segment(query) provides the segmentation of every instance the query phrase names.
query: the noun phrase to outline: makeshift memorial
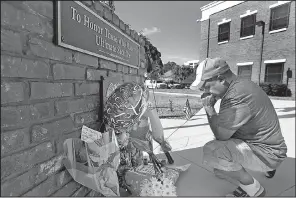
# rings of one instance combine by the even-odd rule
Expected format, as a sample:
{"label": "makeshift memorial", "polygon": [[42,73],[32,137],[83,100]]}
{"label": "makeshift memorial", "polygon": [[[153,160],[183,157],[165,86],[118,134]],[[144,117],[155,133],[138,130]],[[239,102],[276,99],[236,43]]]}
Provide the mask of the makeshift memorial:
{"label": "makeshift memorial", "polygon": [[119,180],[122,187],[126,186],[127,190],[125,175],[126,171],[143,163],[142,151],[147,152],[154,168],[155,174],[163,172],[162,165],[153,152],[152,139],[158,142],[168,157],[169,162],[173,164],[173,160],[168,152],[172,149],[169,144],[164,138],[163,129],[161,125],[160,120],[155,110],[149,109],[148,106],[149,91],[139,84],[130,82],[132,83],[125,83],[114,88],[113,85],[113,92],[109,91],[107,100],[105,105],[104,116],[104,122],[107,130],[114,130],[119,143],[120,148],[121,162],[118,171]]}
{"label": "makeshift memorial", "polygon": [[162,167],[163,173],[159,174],[155,174],[153,169],[154,169],[153,165],[150,163],[147,165],[142,165],[135,168],[127,171],[125,175],[126,182],[130,189],[133,196],[176,196],[176,188],[175,184],[179,177],[180,173],[185,171],[189,168],[190,164],[182,166],[176,167],[178,166],[170,167]]}
{"label": "makeshift memorial", "polygon": [[63,159],[63,163],[68,171],[75,181],[106,196],[120,196],[119,191],[119,184],[117,175],[116,171],[119,165],[120,161],[120,156],[118,144],[115,135],[113,131],[112,136],[110,143],[109,141],[105,142],[104,140],[109,139],[102,136],[109,136],[108,132],[102,133],[91,129],[83,125],[81,137],[81,140],[76,138],[72,138],[65,140],[64,145],[65,158]]}

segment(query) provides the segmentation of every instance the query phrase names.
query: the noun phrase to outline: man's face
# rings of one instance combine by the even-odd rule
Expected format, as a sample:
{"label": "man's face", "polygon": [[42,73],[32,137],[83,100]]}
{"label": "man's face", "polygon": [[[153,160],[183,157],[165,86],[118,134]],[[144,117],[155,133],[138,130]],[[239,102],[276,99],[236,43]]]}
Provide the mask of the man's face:
{"label": "man's face", "polygon": [[225,94],[227,90],[227,86],[224,85],[224,80],[214,79],[216,80],[209,80],[209,81],[207,80],[204,85],[202,89],[205,93],[209,93],[218,98],[222,98],[224,94]]}

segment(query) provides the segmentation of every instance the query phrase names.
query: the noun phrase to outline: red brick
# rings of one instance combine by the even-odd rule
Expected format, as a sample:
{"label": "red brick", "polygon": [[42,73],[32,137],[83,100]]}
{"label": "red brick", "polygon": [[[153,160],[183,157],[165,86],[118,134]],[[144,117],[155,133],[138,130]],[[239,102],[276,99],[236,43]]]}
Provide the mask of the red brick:
{"label": "red brick", "polygon": [[30,38],[29,43],[29,51],[25,52],[28,54],[32,54],[40,57],[47,58],[55,60],[57,60],[65,62],[72,63],[72,53],[60,47],[58,47],[53,44],[46,41],[41,40],[36,38]]}
{"label": "red brick", "polygon": [[[141,60],[140,63],[140,68],[144,68],[142,69],[146,68],[146,60]],[[146,69],[145,70],[146,72]]]}
{"label": "red brick", "polygon": [[28,9],[26,9],[27,11],[33,13],[31,14],[36,14],[38,16],[44,16],[50,19],[53,19],[53,2],[51,1],[24,1],[23,4],[27,6]]}
{"label": "red brick", "polygon": [[98,111],[93,111],[91,112],[83,113],[75,115],[75,123],[79,125],[83,125],[84,124],[93,122],[98,120]]}
{"label": "red brick", "polygon": [[136,37],[137,32],[135,30],[131,30],[131,36],[135,41]]}
{"label": "red brick", "polygon": [[98,58],[97,57],[86,54],[80,53],[81,52],[76,52],[74,55],[74,59],[73,57],[74,62],[80,64],[90,66],[96,68],[100,67],[99,66],[98,62]]}
{"label": "red brick", "polygon": [[16,150],[19,150],[29,145],[30,141],[29,137],[28,128],[24,128],[26,129],[20,129],[12,131],[2,132],[1,133],[1,155],[12,152]]}
{"label": "red brick", "polygon": [[123,73],[128,74],[129,73],[129,69],[130,67],[123,65]]}
{"label": "red brick", "polygon": [[71,118],[69,117],[68,117],[52,122],[43,124],[35,125],[33,127],[31,136],[32,142],[36,142],[43,141],[48,139],[52,139],[59,136],[63,133],[65,133],[73,131],[75,128],[74,124]]}
{"label": "red brick", "polygon": [[120,23],[120,25],[119,25],[121,30],[125,31],[126,30],[126,26],[124,22],[123,21],[119,19]]}
{"label": "red brick", "polygon": [[81,127],[80,130],[76,130],[75,132],[64,134],[64,135],[57,138],[56,143],[56,153],[64,153],[63,144],[66,139],[73,138],[80,138],[81,132]]}
{"label": "red brick", "polygon": [[119,17],[114,13],[113,14],[113,22],[115,25],[119,27],[120,25]]}
{"label": "red brick", "polygon": [[85,79],[85,69],[80,67],[76,67],[71,65],[57,64],[53,66],[53,72],[54,78],[55,80],[62,79],[70,79],[81,80]]}
{"label": "red brick", "polygon": [[56,177],[56,182],[57,186],[59,189],[64,186],[64,185],[68,183],[72,180],[74,179],[72,177],[67,170],[63,170],[63,171],[57,174]]}
{"label": "red brick", "polygon": [[67,100],[57,101],[55,105],[57,115],[60,115],[74,113],[78,113],[95,109],[99,104],[99,97],[91,97],[87,98],[74,100]]}
{"label": "red brick", "polygon": [[125,27],[125,31],[127,35],[130,35],[131,33],[131,29],[130,31],[129,25],[126,24]]}
{"label": "red brick", "polygon": [[130,67],[129,72],[129,74],[136,75],[138,73],[138,69]]}
{"label": "red brick", "polygon": [[54,115],[53,114],[53,104],[49,103],[38,103],[40,104],[31,105],[27,105],[12,107],[2,107],[1,110],[1,127],[5,127],[16,126],[29,123],[33,121],[36,121],[44,119],[49,118]]}
{"label": "red brick", "polygon": [[101,76],[103,76],[105,78],[107,75],[107,71],[103,70],[97,70],[91,69],[87,69],[87,80],[96,81],[101,80]]}
{"label": "red brick", "polygon": [[102,59],[101,58],[99,62],[100,64],[100,68],[112,70],[116,71],[117,68],[116,63]]}
{"label": "red brick", "polygon": [[103,14],[104,19],[105,19],[110,22],[112,22],[112,13],[110,9],[106,9],[105,7],[104,12],[104,16]]}
{"label": "red brick", "polygon": [[87,195],[90,191],[90,189],[84,186],[80,187],[72,196],[73,197],[83,197]]}
{"label": "red brick", "polygon": [[98,1],[94,1],[94,6],[97,13],[102,17],[104,14],[104,6]]}
{"label": "red brick", "polygon": [[134,36],[134,40],[138,43],[139,43],[139,38],[140,38],[137,32],[135,32]]}
{"label": "red brick", "polygon": [[22,196],[27,197],[36,197],[34,196],[43,197],[48,196],[55,192],[57,189],[55,176],[52,176],[28,192],[22,195]]}
{"label": "red brick", "polygon": [[119,64],[117,64],[117,72],[123,72],[123,65]]}
{"label": "red brick", "polygon": [[1,159],[1,180],[9,175],[17,173],[22,172],[31,168],[36,164],[48,159],[52,157],[54,153],[53,149],[53,145],[49,142],[45,142],[36,146],[35,147],[17,154],[12,155]]}
{"label": "red brick", "polygon": [[23,82],[1,82],[1,104],[3,104],[13,102],[19,102],[24,100],[25,98],[25,93],[24,86],[25,86]]}
{"label": "red brick", "polygon": [[1,184],[1,196],[19,196],[34,186],[35,186],[46,179],[48,177],[52,175],[61,168],[61,160],[62,156],[58,156],[53,158],[48,162],[43,163],[33,168],[21,175],[15,178],[10,179],[6,181]]}
{"label": "red brick", "polygon": [[88,6],[91,6],[93,2],[91,1],[83,1],[81,2]]}
{"label": "red brick", "polygon": [[48,64],[42,61],[31,60],[27,59],[9,56],[5,55],[1,55],[1,76],[4,77],[13,77],[34,78],[39,78],[46,79],[50,78],[50,69]]}
{"label": "red brick", "polygon": [[81,187],[82,186],[78,183],[74,181],[72,181],[70,182],[63,187],[52,195],[53,197],[66,196],[71,196],[75,191]]}
{"label": "red brick", "polygon": [[[14,31],[5,30],[1,28],[1,51],[9,51],[21,54],[22,52],[22,48],[23,44],[22,43],[21,36],[19,33],[13,32]],[[2,14],[2,10],[1,8],[1,12]],[[2,6],[2,1],[1,4]]]}
{"label": "red brick", "polygon": [[[51,39],[53,34],[53,26],[48,22],[50,21],[42,20],[36,15],[29,13],[26,12],[6,3],[1,3],[1,25],[8,25],[17,29],[23,29],[28,31],[31,32],[37,33]],[[20,4],[17,2],[13,3],[16,4]],[[21,8],[21,5],[17,6]]]}
{"label": "red brick", "polygon": [[36,82],[32,82],[31,85],[31,99],[40,99],[49,98],[62,97],[69,96],[73,95],[73,84],[71,83],[54,83]]}
{"label": "red brick", "polygon": [[125,83],[128,82],[140,82],[140,81],[137,77],[137,76],[128,75],[124,75],[123,78],[123,79]]}
{"label": "red brick", "polygon": [[75,83],[75,94],[78,95],[87,95],[98,94],[99,92],[99,85],[100,87],[99,83]]}

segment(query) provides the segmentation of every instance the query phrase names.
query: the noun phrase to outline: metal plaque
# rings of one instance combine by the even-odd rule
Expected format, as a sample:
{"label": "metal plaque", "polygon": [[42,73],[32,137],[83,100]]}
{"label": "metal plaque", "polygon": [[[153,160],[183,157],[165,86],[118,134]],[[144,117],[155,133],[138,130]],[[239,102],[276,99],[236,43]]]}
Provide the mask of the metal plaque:
{"label": "metal plaque", "polygon": [[105,20],[93,11],[79,1],[56,1],[57,9],[57,44],[60,46],[98,57],[132,67],[139,68],[140,64],[140,45],[123,33],[116,27]]}

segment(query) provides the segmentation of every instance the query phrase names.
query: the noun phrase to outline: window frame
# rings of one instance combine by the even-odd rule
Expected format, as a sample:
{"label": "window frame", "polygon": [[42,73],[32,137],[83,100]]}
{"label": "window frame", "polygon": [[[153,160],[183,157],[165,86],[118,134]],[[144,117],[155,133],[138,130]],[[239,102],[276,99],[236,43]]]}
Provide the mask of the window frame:
{"label": "window frame", "polygon": [[[252,80],[252,72],[253,64],[247,64],[245,65],[237,65],[238,69],[237,72],[237,76],[240,77],[242,76],[240,75],[239,74],[240,68],[246,67],[250,67],[250,74],[251,72],[250,78],[247,79]],[[247,78],[242,78],[245,79]]]}
{"label": "window frame", "polygon": [[[255,14],[248,15],[241,18],[241,23],[240,34],[240,38],[246,38],[244,37],[254,36],[255,34],[256,28],[255,30],[256,26],[256,20],[257,16],[255,15],[258,13],[253,13]],[[252,26],[244,27],[243,26],[243,20],[249,17],[254,17],[254,23]],[[253,30],[252,34],[248,35],[244,35],[242,34],[244,29],[247,28],[251,27],[253,26]]]}
{"label": "window frame", "polygon": [[[265,63],[265,73],[264,78],[265,76],[264,81],[266,83],[277,83],[281,84],[283,83],[284,71],[284,66],[285,62],[275,62],[273,63]],[[270,65],[281,65],[281,73],[274,73],[270,75],[280,75],[281,77],[280,82],[273,82],[267,81],[268,76],[269,76],[267,72],[268,72],[268,66],[272,66]]]}
{"label": "window frame", "polygon": [[[218,39],[218,43],[227,42],[230,40],[230,27],[231,23],[230,25],[231,21],[227,22],[226,22],[218,25]],[[224,25],[228,25],[229,23],[228,31],[228,38],[229,39],[220,41],[219,39],[220,37],[219,36],[222,34],[223,34],[227,33],[226,31],[222,33],[221,34],[220,31],[220,26]]]}
{"label": "window frame", "polygon": [[[269,31],[273,31],[280,30],[286,28],[290,27],[289,26],[290,10],[291,6],[291,2],[286,2],[288,3],[281,4],[275,7],[270,8],[270,14],[269,27]],[[285,17],[274,19],[272,18],[273,14],[273,10],[274,11],[279,8],[284,6],[288,6],[288,11],[286,16],[287,18],[287,22],[286,27],[283,27],[276,29],[273,28],[273,21],[275,20],[282,19]]]}

